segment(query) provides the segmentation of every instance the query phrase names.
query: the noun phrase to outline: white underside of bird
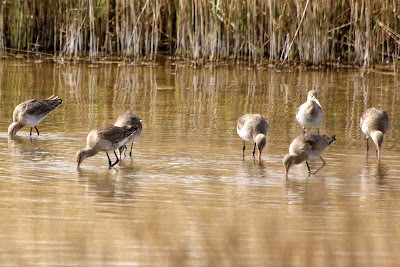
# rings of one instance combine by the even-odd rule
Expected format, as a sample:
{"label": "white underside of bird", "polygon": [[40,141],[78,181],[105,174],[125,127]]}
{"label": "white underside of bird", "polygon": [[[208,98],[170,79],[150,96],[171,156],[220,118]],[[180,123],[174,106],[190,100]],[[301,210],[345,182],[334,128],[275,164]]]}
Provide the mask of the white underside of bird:
{"label": "white underside of bird", "polygon": [[22,117],[19,122],[24,125],[28,126],[33,127],[40,123],[46,116],[44,116],[39,118],[36,116],[30,115],[26,115]]}
{"label": "white underside of bird", "polygon": [[363,123],[361,129],[364,134],[365,134],[367,138],[370,138],[371,137],[369,133],[367,123]]}
{"label": "white underside of bird", "polygon": [[251,136],[249,135],[250,131],[249,132],[246,126],[247,125],[244,125],[240,130],[237,126],[237,132],[240,137],[245,141],[253,141],[253,136]]}

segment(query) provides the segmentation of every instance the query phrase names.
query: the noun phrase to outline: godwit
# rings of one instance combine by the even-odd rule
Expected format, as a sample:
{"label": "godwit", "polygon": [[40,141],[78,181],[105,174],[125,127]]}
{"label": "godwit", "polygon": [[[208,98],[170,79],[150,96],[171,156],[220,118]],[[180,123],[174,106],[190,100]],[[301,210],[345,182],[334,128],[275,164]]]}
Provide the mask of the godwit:
{"label": "godwit", "polygon": [[63,102],[58,96],[52,96],[43,100],[33,99],[25,101],[16,106],[13,113],[13,123],[9,125],[8,132],[9,136],[14,136],[17,132],[21,128],[26,125],[31,127],[30,130],[30,136],[32,136],[32,128],[34,127],[39,136],[39,131],[36,125],[40,123],[48,114]]}
{"label": "godwit", "polygon": [[326,163],[320,155],[322,155],[336,139],[336,136],[330,137],[326,135],[321,135],[313,133],[305,133],[295,138],[291,143],[289,147],[289,154],[286,155],[283,160],[283,164],[285,167],[285,177],[288,178],[288,173],[291,166],[295,164],[299,164],[304,161],[306,161],[307,167],[309,172],[312,173],[308,164],[308,160],[313,160],[319,157],[323,162],[323,164],[315,173],[319,171]]}
{"label": "godwit", "polygon": [[[115,126],[123,127],[124,126],[131,126],[137,129],[133,135],[129,138],[127,142],[131,142],[131,148],[129,154],[132,157],[132,153],[133,143],[136,138],[139,137],[142,131],[142,120],[137,116],[129,112],[126,112],[118,117],[114,125]],[[126,145],[125,145],[119,148],[120,155],[120,159],[123,150],[126,149]]]}
{"label": "godwit", "polygon": [[[93,156],[102,151],[106,152],[108,159],[110,168],[119,162],[119,160],[115,150],[119,148],[124,145],[131,136],[135,133],[136,129],[130,126],[119,127],[117,126],[102,126],[98,128],[93,130],[88,134],[87,139],[87,144],[85,148],[77,152],[76,156],[77,160],[77,168],[79,168],[82,161],[88,157]],[[116,162],[112,163],[108,154],[109,151],[113,151],[116,157]]]}
{"label": "godwit", "polygon": [[317,98],[317,92],[314,90],[312,90],[308,92],[307,101],[300,106],[296,115],[296,118],[299,123],[303,126],[303,133],[305,133],[305,128],[308,127],[316,127],[318,130],[318,135],[319,133],[319,124],[321,123],[323,116],[323,111],[321,106]]}
{"label": "godwit", "polygon": [[262,116],[258,114],[246,114],[242,116],[237,120],[237,132],[239,136],[243,139],[243,156],[244,158],[245,146],[245,142],[248,141],[255,143],[253,151],[253,156],[254,158],[256,146],[258,149],[258,160],[261,161],[261,155],[262,151],[266,144],[266,137],[268,129],[268,124]]}
{"label": "godwit", "polygon": [[360,119],[360,127],[363,133],[365,134],[367,142],[367,154],[369,149],[368,142],[368,138],[371,137],[376,147],[377,160],[380,162],[380,148],[383,142],[384,134],[388,131],[389,127],[389,120],[388,116],[386,112],[382,110],[374,108],[371,108],[366,110],[363,114]]}

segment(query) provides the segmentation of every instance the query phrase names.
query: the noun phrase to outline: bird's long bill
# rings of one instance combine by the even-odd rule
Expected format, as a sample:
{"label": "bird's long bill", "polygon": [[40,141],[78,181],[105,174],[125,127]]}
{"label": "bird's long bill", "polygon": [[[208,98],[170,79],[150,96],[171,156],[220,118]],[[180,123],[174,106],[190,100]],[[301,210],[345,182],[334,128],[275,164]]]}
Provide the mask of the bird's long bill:
{"label": "bird's long bill", "polygon": [[380,162],[380,149],[378,146],[377,151],[377,158],[379,164]]}
{"label": "bird's long bill", "polygon": [[77,169],[81,168],[80,167],[80,163],[78,161],[77,165]]}
{"label": "bird's long bill", "polygon": [[288,172],[289,170],[286,166],[285,168],[285,178],[288,179]]}
{"label": "bird's long bill", "polygon": [[321,108],[322,110],[322,107],[320,103],[317,98],[314,98],[314,102],[318,104]]}
{"label": "bird's long bill", "polygon": [[261,152],[262,151],[258,150],[258,160],[260,163],[261,159]]}

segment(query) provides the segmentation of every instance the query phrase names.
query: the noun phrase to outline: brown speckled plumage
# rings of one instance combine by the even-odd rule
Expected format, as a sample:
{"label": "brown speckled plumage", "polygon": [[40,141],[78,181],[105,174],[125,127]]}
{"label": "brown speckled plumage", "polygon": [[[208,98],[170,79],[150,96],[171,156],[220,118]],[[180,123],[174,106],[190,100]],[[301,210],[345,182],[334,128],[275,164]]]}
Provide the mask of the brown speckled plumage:
{"label": "brown speckled plumage", "polygon": [[114,144],[114,143],[118,143],[125,139],[130,137],[134,132],[136,129],[133,127],[128,127],[108,126],[101,126],[97,128],[97,134],[100,139],[108,140],[109,141]]}

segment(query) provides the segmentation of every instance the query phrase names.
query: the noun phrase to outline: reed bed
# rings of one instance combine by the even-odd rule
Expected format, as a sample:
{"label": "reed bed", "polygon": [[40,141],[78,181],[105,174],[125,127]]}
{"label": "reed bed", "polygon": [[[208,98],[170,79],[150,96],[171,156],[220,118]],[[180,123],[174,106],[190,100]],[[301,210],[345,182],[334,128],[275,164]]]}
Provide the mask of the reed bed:
{"label": "reed bed", "polygon": [[284,65],[289,64],[318,65],[331,65],[346,64],[366,66],[372,66],[376,64],[391,65],[395,70],[399,56],[400,32],[400,0],[353,0],[349,1],[301,0],[286,1],[282,0],[86,0],[7,0],[0,2],[0,49],[4,56],[9,52],[48,55],[59,60],[69,60],[86,59],[94,60],[114,59],[132,62],[155,60],[157,55],[161,53],[179,59],[190,60],[194,63],[217,62],[244,63],[251,65],[266,64]]}

